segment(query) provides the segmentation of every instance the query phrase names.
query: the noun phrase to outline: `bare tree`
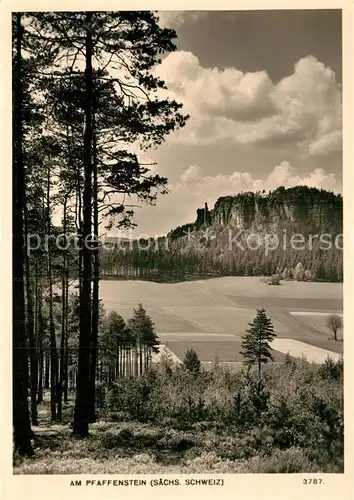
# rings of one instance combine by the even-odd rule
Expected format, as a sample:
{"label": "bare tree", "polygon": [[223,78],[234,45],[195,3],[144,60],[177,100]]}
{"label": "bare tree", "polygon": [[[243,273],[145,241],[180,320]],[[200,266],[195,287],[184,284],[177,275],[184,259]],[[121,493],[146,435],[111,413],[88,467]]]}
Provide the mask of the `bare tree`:
{"label": "bare tree", "polygon": [[339,315],[335,314],[332,314],[327,317],[326,322],[326,326],[333,332],[334,340],[336,341],[338,340],[337,335],[338,329],[339,331],[342,327],[342,319]]}

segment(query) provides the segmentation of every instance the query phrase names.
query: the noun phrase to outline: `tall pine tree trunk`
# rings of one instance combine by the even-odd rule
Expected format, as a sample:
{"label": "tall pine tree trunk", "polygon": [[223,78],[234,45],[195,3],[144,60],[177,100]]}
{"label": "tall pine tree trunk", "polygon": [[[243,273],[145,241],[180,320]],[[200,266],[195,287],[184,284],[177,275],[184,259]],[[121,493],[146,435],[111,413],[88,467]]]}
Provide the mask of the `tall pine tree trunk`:
{"label": "tall pine tree trunk", "polygon": [[259,334],[259,345],[258,362],[258,368],[259,382],[261,379],[262,373],[262,369],[261,352],[261,337]]}
{"label": "tall pine tree trunk", "polygon": [[[62,295],[61,327],[60,348],[60,355],[58,389],[57,399],[58,407],[58,420],[62,420],[62,411],[63,389],[65,378],[65,332],[67,311],[66,302],[66,273],[67,259],[66,250],[63,250],[62,275]],[[63,213],[63,234],[66,242],[66,230],[67,208],[67,198],[68,197],[64,196]]]}
{"label": "tall pine tree trunk", "polygon": [[30,273],[30,260],[27,243],[28,227],[26,194],[24,190],[24,223],[25,253],[26,251],[25,260],[25,264],[26,276],[25,280],[26,288],[27,312],[27,322],[29,346],[30,368],[30,381],[31,403],[31,420],[33,426],[38,426],[37,403],[38,370],[37,348],[35,338],[34,315],[34,307]]}
{"label": "tall pine tree trunk", "polygon": [[67,262],[66,268],[65,291],[65,302],[66,306],[65,321],[65,328],[64,351],[64,371],[63,394],[63,399],[65,404],[69,403],[68,402],[68,381],[69,361],[69,357],[68,334],[68,327],[69,305],[69,267]]}
{"label": "tall pine tree trunk", "polygon": [[91,361],[90,386],[89,393],[90,399],[89,422],[95,422],[97,417],[95,409],[96,397],[96,384],[97,361],[99,314],[99,285],[100,273],[99,250],[98,234],[99,230],[98,209],[98,176],[97,167],[96,146],[96,142],[94,126],[94,119],[93,122],[93,232],[95,240],[95,247],[93,257],[93,281],[92,304],[92,338]]}
{"label": "tall pine tree trunk", "polygon": [[24,282],[24,251],[23,228],[24,190],[24,177],[22,112],[23,97],[22,90],[22,36],[21,13],[15,13],[13,20],[15,52],[13,74],[13,190],[12,196],[13,210],[13,410],[14,444],[15,451],[22,455],[33,455],[31,440],[32,435],[27,397],[28,393],[28,362],[26,348],[25,313]]}
{"label": "tall pine tree trunk", "polygon": [[[37,404],[43,403],[43,382],[44,356],[43,345],[44,327],[42,313],[42,307],[41,286],[38,289],[38,314],[37,319],[38,329],[37,342],[38,340],[39,363],[38,386]],[[49,370],[48,372],[48,379],[49,377]]]}
{"label": "tall pine tree trunk", "polygon": [[46,352],[45,355],[45,370],[44,383],[44,387],[45,389],[49,389],[50,387],[50,352]]}
{"label": "tall pine tree trunk", "polygon": [[48,266],[48,278],[49,300],[49,321],[50,343],[50,391],[51,397],[50,401],[51,411],[51,420],[57,420],[57,400],[58,378],[58,356],[57,351],[54,319],[53,300],[53,287],[52,266],[51,243],[50,239],[51,233],[51,218],[50,195],[50,166],[48,166],[47,181],[47,222],[48,246],[47,250]]}
{"label": "tall pine tree trunk", "polygon": [[120,347],[118,343],[117,350],[117,356],[116,354],[117,358],[116,360],[117,366],[117,378],[121,377],[120,376],[121,367],[120,358]]}
{"label": "tall pine tree trunk", "polygon": [[140,370],[139,372],[141,376],[143,372],[143,355],[142,344],[142,340],[141,335],[142,335],[139,331],[139,358]]}
{"label": "tall pine tree trunk", "polygon": [[74,419],[73,434],[77,436],[84,437],[88,436],[88,432],[90,401],[89,384],[90,376],[91,346],[91,278],[92,265],[91,260],[91,250],[89,247],[89,239],[92,233],[91,223],[92,211],[92,101],[93,88],[92,79],[92,57],[93,47],[91,25],[92,12],[86,12],[86,19],[85,62],[85,91],[86,95],[85,112],[84,157],[84,182],[83,205],[83,225],[81,250],[82,258],[82,284],[80,294],[80,322],[78,368],[76,384],[76,397]]}
{"label": "tall pine tree trunk", "polygon": [[137,340],[135,341],[134,350],[134,375],[137,379],[138,375],[138,351]]}

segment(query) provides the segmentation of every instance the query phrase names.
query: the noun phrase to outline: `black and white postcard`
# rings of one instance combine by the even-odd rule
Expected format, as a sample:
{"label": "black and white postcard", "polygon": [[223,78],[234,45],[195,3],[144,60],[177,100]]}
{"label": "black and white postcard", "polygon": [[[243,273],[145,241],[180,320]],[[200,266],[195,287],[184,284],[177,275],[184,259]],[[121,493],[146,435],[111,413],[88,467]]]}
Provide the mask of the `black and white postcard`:
{"label": "black and white postcard", "polygon": [[286,6],[268,3],[156,5],[152,2],[3,2],[1,7],[3,104],[1,193],[3,298],[2,302],[3,494],[4,500],[58,498],[195,498],[352,498],[353,284],[353,182],[352,165],[353,69],[353,4],[294,3]]}

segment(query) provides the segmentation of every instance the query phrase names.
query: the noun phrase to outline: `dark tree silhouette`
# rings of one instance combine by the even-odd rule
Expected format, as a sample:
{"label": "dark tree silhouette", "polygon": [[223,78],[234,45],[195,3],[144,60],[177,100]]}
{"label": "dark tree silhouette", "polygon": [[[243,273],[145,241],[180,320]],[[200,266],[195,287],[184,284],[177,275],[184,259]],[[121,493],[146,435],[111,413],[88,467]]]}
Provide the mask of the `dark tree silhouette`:
{"label": "dark tree silhouette", "polygon": [[201,363],[197,354],[195,350],[193,349],[188,349],[185,354],[183,361],[183,368],[194,375],[195,376],[199,374],[201,369]]}
{"label": "dark tree silhouette", "polygon": [[158,348],[159,342],[155,331],[154,324],[150,317],[147,315],[146,311],[140,303],[134,311],[133,317],[128,321],[127,325],[135,342],[134,350],[137,353],[135,367],[136,365],[136,373],[142,374],[149,366],[151,362],[152,352],[158,352]]}
{"label": "dark tree silhouette", "polygon": [[30,418],[27,398],[28,392],[28,367],[25,322],[24,277],[24,226],[23,217],[25,192],[24,175],[23,140],[23,100],[22,77],[22,40],[23,32],[21,24],[21,13],[15,13],[13,17],[13,43],[14,47],[13,72],[13,191],[12,195],[13,203],[13,338],[13,414],[14,436],[14,449],[22,455],[32,455]]}
{"label": "dark tree silhouette", "polygon": [[[37,13],[32,15],[32,28],[38,44],[45,42],[60,63],[44,72],[50,84],[42,86],[52,104],[55,117],[61,99],[76,105],[67,106],[61,118],[66,114],[66,123],[69,128],[76,123],[76,130],[84,130],[84,134],[78,143],[82,150],[83,170],[80,175],[79,213],[83,215],[79,226],[83,243],[79,255],[80,297],[80,332],[77,389],[74,423],[74,434],[84,437],[88,434],[88,422],[95,420],[94,403],[94,384],[96,373],[97,349],[97,317],[99,289],[99,252],[91,243],[88,249],[87,241],[98,228],[98,213],[110,218],[109,224],[128,225],[132,223],[133,209],[124,200],[131,198],[153,204],[160,189],[164,194],[167,180],[157,175],[152,175],[146,165],[141,164],[137,156],[128,151],[127,146],[136,142],[144,148],[161,144],[167,134],[184,125],[186,118],[178,112],[182,105],[168,99],[159,99],[156,91],[165,88],[164,82],[154,76],[152,70],[163,52],[175,50],[173,39],[176,35],[173,30],[160,28],[155,13],[142,11],[116,12]],[[112,65],[120,67],[128,77],[114,76],[108,71]],[[75,64],[80,52],[84,54],[85,62],[84,74]],[[58,82],[63,94],[58,93],[56,98],[50,98],[51,89],[58,91]],[[71,82],[71,89],[64,82]],[[119,195],[114,200],[111,195]]]}
{"label": "dark tree silhouette", "polygon": [[255,318],[249,325],[249,327],[242,339],[243,339],[240,353],[242,354],[245,359],[244,363],[250,367],[253,365],[258,365],[259,378],[262,374],[262,365],[267,363],[270,361],[274,361],[272,355],[272,349],[270,344],[276,336],[271,320],[266,316],[266,310],[263,308],[258,310]]}
{"label": "dark tree silhouette", "polygon": [[335,314],[331,314],[327,317],[326,322],[326,324],[329,329],[333,332],[333,337],[336,342],[338,340],[337,335],[338,331],[342,328],[343,324],[342,319],[339,315]]}

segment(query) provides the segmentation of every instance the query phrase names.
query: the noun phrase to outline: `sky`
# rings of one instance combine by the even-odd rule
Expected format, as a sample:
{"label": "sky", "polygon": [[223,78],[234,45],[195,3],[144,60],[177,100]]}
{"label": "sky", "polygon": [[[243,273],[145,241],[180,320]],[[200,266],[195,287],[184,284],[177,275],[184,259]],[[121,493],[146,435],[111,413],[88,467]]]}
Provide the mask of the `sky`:
{"label": "sky", "polygon": [[177,33],[177,51],[167,55],[154,71],[166,82],[168,89],[167,95],[184,104],[183,111],[191,116],[184,128],[171,134],[158,150],[148,152],[144,158],[158,162],[153,170],[169,179],[169,194],[158,198],[156,206],[137,209],[136,218],[138,225],[133,236],[166,234],[170,229],[195,220],[197,208],[203,207],[206,201],[211,209],[218,197],[237,194],[242,191],[271,190],[279,186],[309,185],[337,192],[342,191],[342,162],[341,87],[342,77],[341,10],[280,10],[275,11],[187,11],[159,12],[160,24],[174,28]]}

